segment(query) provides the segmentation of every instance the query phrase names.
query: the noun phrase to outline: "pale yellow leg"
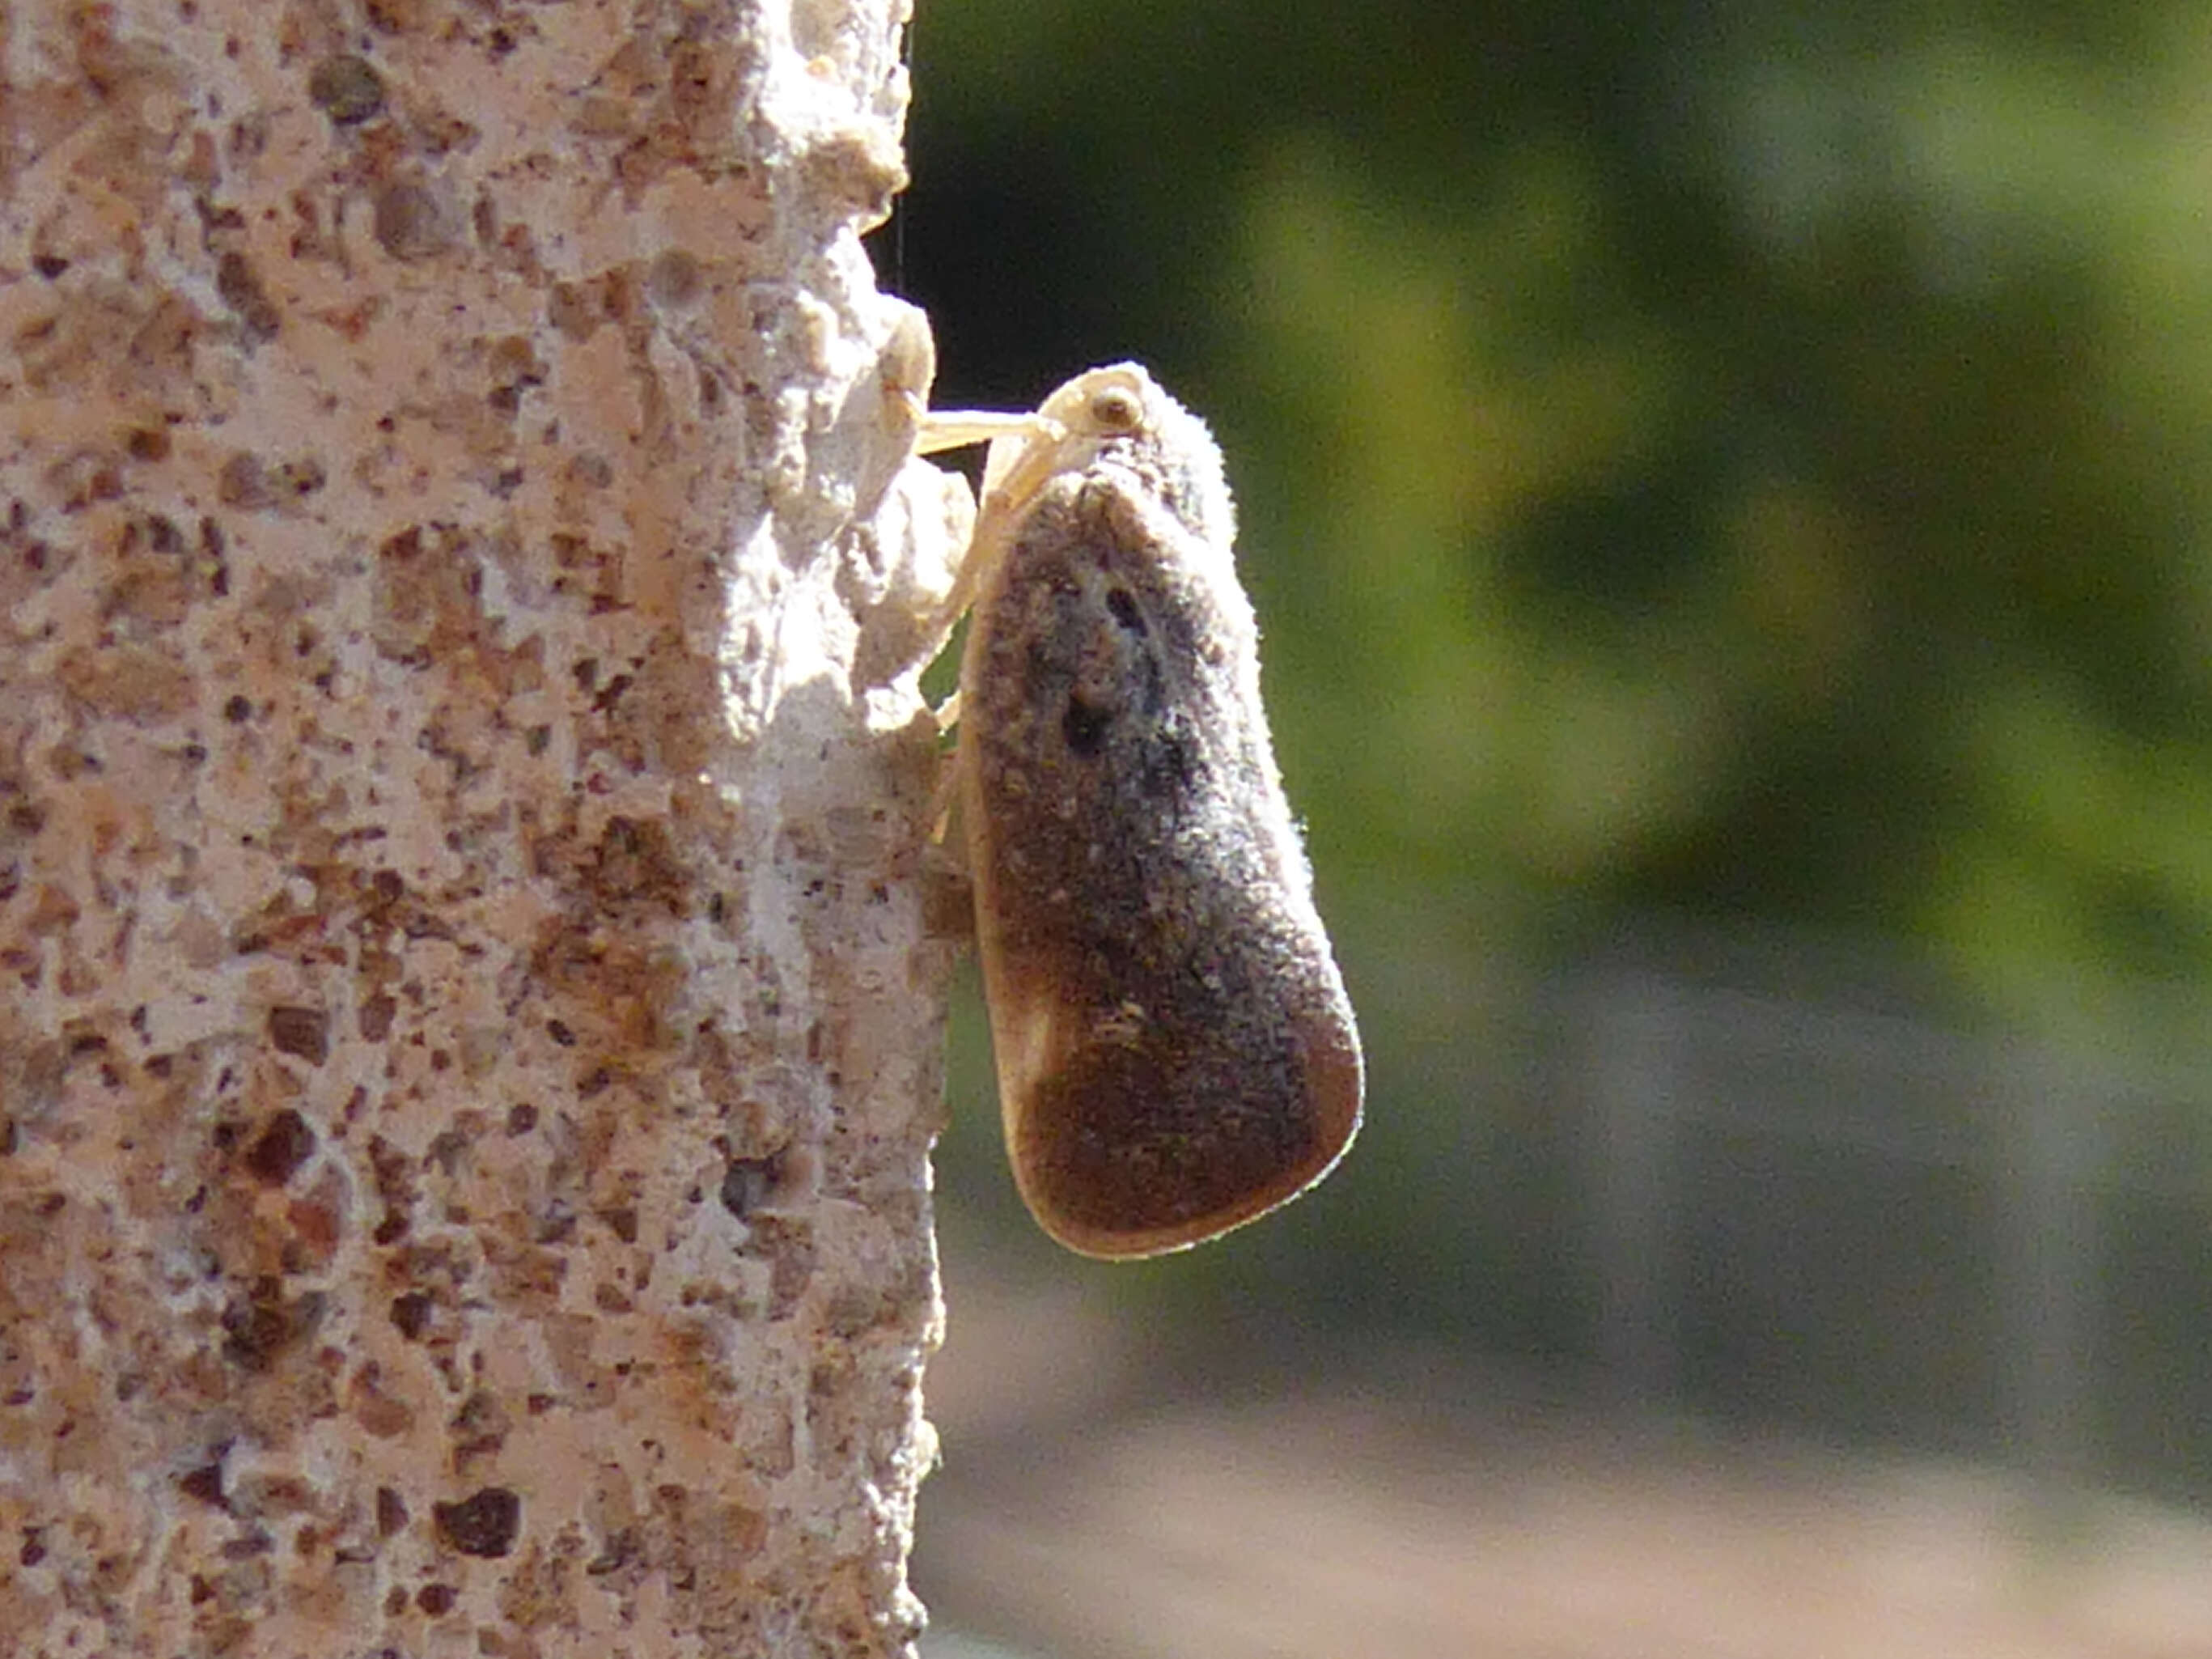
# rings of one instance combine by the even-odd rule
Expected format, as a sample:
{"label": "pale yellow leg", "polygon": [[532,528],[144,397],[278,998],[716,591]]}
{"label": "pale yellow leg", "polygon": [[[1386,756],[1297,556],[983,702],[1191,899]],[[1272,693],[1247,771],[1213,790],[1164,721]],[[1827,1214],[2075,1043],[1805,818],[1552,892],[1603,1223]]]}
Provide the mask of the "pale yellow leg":
{"label": "pale yellow leg", "polygon": [[[930,411],[922,415],[915,439],[915,453],[932,454],[981,443],[992,445],[994,458],[1004,453],[998,446],[1006,441],[1020,455],[1054,451],[1066,435],[1062,423],[1038,414],[1011,414],[976,411]],[[1002,490],[992,489],[992,471],[987,464],[985,491],[969,544],[937,616],[947,628],[969,608],[1003,539],[1009,507]]]}
{"label": "pale yellow leg", "polygon": [[915,453],[931,454],[1010,436],[1028,438],[1051,437],[1056,434],[1057,424],[1037,414],[1013,414],[974,411],[924,411],[920,417]]}

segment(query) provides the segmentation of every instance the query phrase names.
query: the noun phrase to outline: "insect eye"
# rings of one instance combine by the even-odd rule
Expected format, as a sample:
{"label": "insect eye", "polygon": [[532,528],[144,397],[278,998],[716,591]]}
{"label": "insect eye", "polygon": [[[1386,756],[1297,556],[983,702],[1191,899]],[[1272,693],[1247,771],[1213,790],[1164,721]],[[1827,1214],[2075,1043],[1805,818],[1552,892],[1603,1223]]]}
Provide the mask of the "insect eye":
{"label": "insect eye", "polygon": [[1114,433],[1133,431],[1141,423],[1142,405],[1135,393],[1121,387],[1100,391],[1092,398],[1090,410],[1092,420],[1101,430]]}

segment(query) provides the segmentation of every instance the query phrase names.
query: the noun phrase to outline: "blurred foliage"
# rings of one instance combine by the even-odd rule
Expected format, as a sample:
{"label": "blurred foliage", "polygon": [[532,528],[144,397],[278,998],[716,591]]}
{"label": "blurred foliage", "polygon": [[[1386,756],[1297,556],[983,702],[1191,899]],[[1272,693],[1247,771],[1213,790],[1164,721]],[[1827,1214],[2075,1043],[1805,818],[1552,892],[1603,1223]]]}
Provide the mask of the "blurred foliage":
{"label": "blurred foliage", "polygon": [[[1656,914],[1871,944],[1931,971],[1961,1014],[2070,1041],[2175,1043],[2212,1009],[2212,550],[2205,534],[2212,457],[2212,40],[2201,8],[2161,3],[1449,5],[1419,0],[1291,7],[1254,0],[922,0],[914,40],[913,185],[878,261],[937,325],[942,404],[1024,407],[1079,367],[1139,356],[1223,437],[1244,519],[1239,559],[1268,632],[1267,682],[1279,748],[1370,1042],[1375,1109],[1347,1179],[1218,1249],[1224,1303],[1293,1270],[1325,1297],[1476,1297],[1437,1264],[1374,1279],[1443,1225],[1503,1331],[1538,1345],[1571,1340],[1573,1308],[1502,1305],[1562,1245],[1541,1091],[1515,1085],[1514,984]],[[987,1074],[969,1069],[961,1133],[993,1135]],[[1485,1170],[1480,1203],[1436,1171]]]}

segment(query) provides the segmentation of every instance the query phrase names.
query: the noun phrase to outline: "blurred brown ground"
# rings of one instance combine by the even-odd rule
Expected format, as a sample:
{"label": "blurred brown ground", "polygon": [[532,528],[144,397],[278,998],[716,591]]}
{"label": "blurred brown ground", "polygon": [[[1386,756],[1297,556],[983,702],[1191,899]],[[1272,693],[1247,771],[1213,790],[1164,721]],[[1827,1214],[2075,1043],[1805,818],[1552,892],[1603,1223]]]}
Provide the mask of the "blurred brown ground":
{"label": "blurred brown ground", "polygon": [[[1324,1362],[1257,1368],[1150,1343],[1072,1277],[1027,1292],[996,1283],[981,1262],[955,1255],[947,1262],[950,1337],[929,1377],[930,1414],[943,1437],[944,1467],[925,1485],[914,1577],[938,1626],[1035,1659],[1411,1659],[1465,1655],[1533,1659],[2212,1659],[2212,1521],[2146,1504],[2037,1494],[2021,1477],[1967,1465],[1881,1457],[1600,1409],[1529,1380],[1415,1351],[1330,1354]],[[925,1641],[925,1656],[974,1651],[947,1636]]]}

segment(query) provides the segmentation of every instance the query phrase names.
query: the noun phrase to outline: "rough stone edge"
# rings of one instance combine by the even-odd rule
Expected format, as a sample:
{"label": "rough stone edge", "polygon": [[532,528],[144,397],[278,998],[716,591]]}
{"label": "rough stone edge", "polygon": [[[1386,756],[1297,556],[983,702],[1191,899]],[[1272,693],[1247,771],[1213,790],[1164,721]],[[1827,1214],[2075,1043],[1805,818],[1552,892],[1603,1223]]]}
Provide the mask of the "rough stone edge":
{"label": "rough stone edge", "polygon": [[[0,1618],[37,1651],[428,1651],[888,1653],[908,1650],[919,1614],[902,1578],[915,1485],[930,1456],[919,1377],[939,1321],[927,1193],[946,957],[918,897],[935,758],[909,616],[962,534],[963,495],[906,456],[907,418],[930,372],[927,327],[876,290],[857,236],[897,188],[904,88],[891,6],[639,7],[601,36],[599,15],[401,3],[289,9],[27,7],[0,20],[0,60],[18,113],[1,161],[5,529],[0,947],[0,1534],[15,1553]],[[598,214],[559,175],[605,166]],[[440,323],[441,294],[512,318]],[[551,184],[524,135],[557,122]],[[385,444],[350,416],[384,392]],[[349,380],[349,343],[381,365]]]}

